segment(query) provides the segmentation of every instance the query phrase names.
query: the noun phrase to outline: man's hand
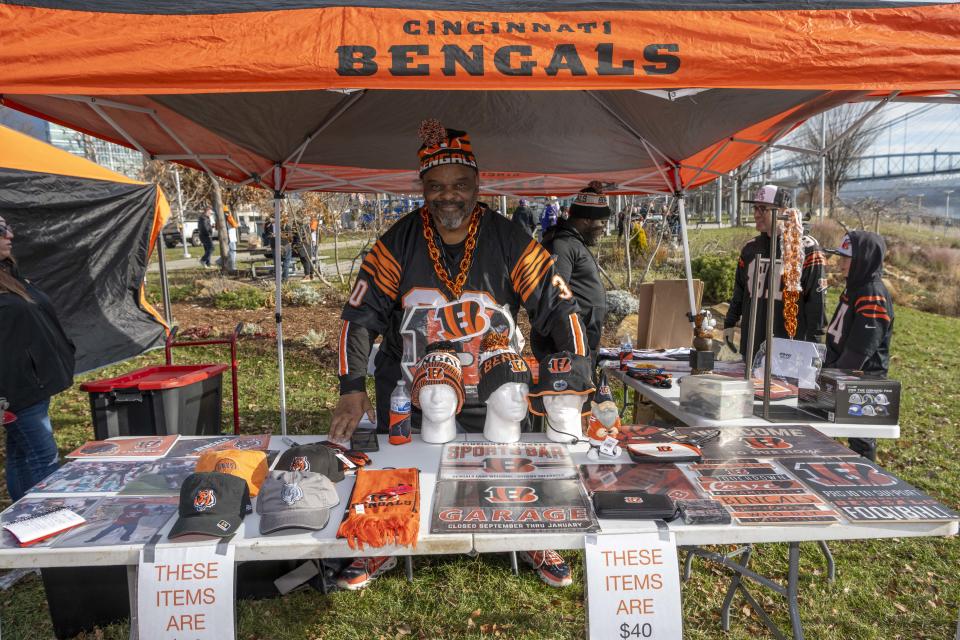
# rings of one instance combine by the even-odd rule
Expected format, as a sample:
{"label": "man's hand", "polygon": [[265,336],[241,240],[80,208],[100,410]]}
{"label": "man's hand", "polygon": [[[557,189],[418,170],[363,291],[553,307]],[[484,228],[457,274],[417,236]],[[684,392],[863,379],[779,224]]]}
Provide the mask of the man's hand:
{"label": "man's hand", "polygon": [[724,340],[728,348],[735,354],[739,352],[738,348],[734,341],[736,328],[735,327],[732,327],[724,329]]}
{"label": "man's hand", "polygon": [[375,411],[366,392],[362,391],[349,393],[341,396],[334,410],[328,439],[338,442],[344,442],[349,440],[365,413],[372,422],[375,422]]}

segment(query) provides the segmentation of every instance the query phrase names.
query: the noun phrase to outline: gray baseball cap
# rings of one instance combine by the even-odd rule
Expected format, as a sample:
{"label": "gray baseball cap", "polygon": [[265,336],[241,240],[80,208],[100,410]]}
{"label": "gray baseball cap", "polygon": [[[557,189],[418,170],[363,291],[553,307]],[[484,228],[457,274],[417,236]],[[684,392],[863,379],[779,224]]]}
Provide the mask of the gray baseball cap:
{"label": "gray baseball cap", "polygon": [[265,481],[256,500],[257,512],[261,515],[259,530],[263,535],[290,528],[299,528],[313,530],[323,529],[329,521],[331,508],[339,505],[339,497],[332,481],[320,473],[300,471],[271,471]]}

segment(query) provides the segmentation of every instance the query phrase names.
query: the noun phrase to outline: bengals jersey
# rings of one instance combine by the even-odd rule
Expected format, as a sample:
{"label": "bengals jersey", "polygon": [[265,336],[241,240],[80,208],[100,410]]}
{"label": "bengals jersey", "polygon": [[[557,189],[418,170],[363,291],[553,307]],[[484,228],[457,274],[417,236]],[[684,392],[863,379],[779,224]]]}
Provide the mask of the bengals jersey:
{"label": "bengals jersey", "polygon": [[[749,321],[752,304],[759,303],[756,315],[754,353],[748,356],[751,361],[765,338],[768,278],[768,264],[761,264],[758,301],[753,299],[753,281],[755,260],[769,257],[770,236],[764,233],[755,237],[744,246],[740,254],[735,275],[734,290],[724,322],[724,329],[736,326],[739,320],[741,329],[740,354],[746,354]],[[826,321],[825,310],[826,280],[824,274],[824,256],[816,240],[805,234],[802,238],[804,257],[801,279],[802,292],[800,296],[796,339],[811,342],[821,342]],[[784,338],[788,337],[783,323],[782,278],[778,275],[779,284],[775,304],[774,337]],[[780,247],[778,242],[777,258],[780,259]]]}
{"label": "bengals jersey", "polygon": [[848,235],[851,241],[853,256],[845,290],[841,296],[836,310],[827,330],[825,367],[858,370],[886,376],[889,365],[889,349],[893,328],[894,316],[892,300],[881,278],[885,246],[881,237],[873,233],[861,231],[850,231]]}
{"label": "bengals jersey", "polygon": [[[384,337],[375,362],[378,427],[386,430],[390,394],[400,377],[411,380],[413,369],[430,342],[448,340],[457,343],[467,400],[458,420],[468,431],[482,430],[486,410],[477,397],[479,346],[482,337],[490,330],[508,333],[517,351],[522,345],[513,319],[521,307],[526,309],[535,330],[550,335],[559,348],[586,355],[585,332],[565,283],[555,272],[554,260],[539,243],[519,231],[511,221],[483,206],[474,255],[460,299],[455,299],[438,277],[428,251],[419,209],[404,216],[376,242],[363,262],[351,294],[343,309],[339,351],[339,369],[341,394],[364,389],[367,361],[374,339]],[[456,278],[466,243],[453,246],[443,244],[438,233],[434,234],[450,279]]]}

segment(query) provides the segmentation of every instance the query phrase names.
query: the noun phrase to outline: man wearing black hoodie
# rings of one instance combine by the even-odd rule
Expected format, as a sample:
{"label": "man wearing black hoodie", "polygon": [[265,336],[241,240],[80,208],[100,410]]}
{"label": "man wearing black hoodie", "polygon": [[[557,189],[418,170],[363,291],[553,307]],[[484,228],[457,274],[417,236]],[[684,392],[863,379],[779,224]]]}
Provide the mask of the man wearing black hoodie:
{"label": "man wearing black hoodie", "polygon": [[[544,248],[554,256],[556,269],[555,281],[562,288],[561,298],[568,299],[573,298],[577,303],[579,316],[586,330],[587,343],[593,363],[595,364],[607,310],[606,293],[596,259],[587,247],[596,245],[605,229],[607,220],[611,213],[599,182],[591,182],[589,186],[579,192],[570,207],[568,219],[561,219],[544,234],[542,241]],[[538,360],[561,349],[550,335],[540,334],[534,331],[532,335],[532,348]]]}
{"label": "man wearing black hoodie", "polygon": [[[882,281],[883,261],[885,253],[884,239],[876,233],[861,231],[850,231],[843,238],[838,248],[826,252],[840,257],[840,266],[846,278],[846,284],[833,317],[827,328],[825,367],[862,371],[884,377],[888,374],[890,345],[894,319],[893,304],[890,295]],[[876,459],[876,439],[849,438],[849,443],[852,450],[871,460]]]}

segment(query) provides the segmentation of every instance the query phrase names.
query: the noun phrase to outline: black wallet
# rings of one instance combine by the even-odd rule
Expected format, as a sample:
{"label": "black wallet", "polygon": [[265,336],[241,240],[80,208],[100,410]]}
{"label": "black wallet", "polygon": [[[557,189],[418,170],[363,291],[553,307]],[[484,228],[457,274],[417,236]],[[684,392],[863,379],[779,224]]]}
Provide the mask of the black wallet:
{"label": "black wallet", "polygon": [[669,496],[638,491],[599,491],[594,493],[592,498],[596,515],[601,518],[608,519],[627,519],[648,520],[659,519],[670,521],[677,517],[677,509],[675,504]]}

